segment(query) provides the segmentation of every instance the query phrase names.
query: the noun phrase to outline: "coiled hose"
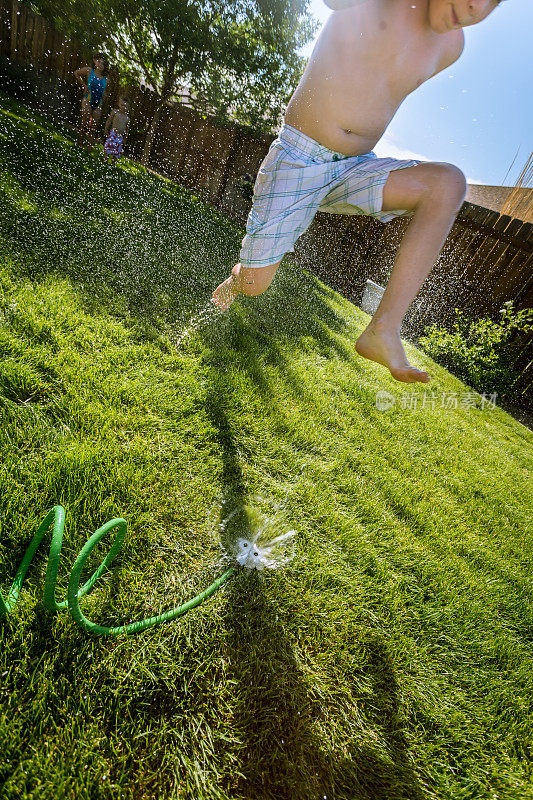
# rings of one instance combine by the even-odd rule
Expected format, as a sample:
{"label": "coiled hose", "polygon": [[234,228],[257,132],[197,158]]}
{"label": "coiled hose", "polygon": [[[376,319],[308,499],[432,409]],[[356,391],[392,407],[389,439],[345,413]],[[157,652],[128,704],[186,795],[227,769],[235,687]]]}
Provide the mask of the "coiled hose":
{"label": "coiled hose", "polygon": [[[25,553],[12,585],[6,598],[0,593],[0,620],[7,616],[15,607],[28,568],[43,538],[53,523],[53,529],[44,587],[43,604],[46,609],[56,611],[67,608],[78,626],[91,634],[102,636],[115,636],[121,634],[138,633],[148,628],[174,619],[184,614],[201,603],[220,588],[236,571],[236,567],[231,567],[205,590],[185,604],[156,616],[115,627],[106,627],[90,622],[80,609],[79,600],[88,593],[99,578],[110,566],[122,547],[127,529],[127,522],[121,518],[116,518],[104,524],[91,536],[78,555],[71,572],[68,585],[67,600],[57,603],[55,597],[56,584],[65,522],[65,509],[57,504],[47,514],[38,529]],[[80,576],[86,561],[92,551],[103,537],[116,527],[117,533],[109,552],[101,564],[85,584],[79,589]]]}

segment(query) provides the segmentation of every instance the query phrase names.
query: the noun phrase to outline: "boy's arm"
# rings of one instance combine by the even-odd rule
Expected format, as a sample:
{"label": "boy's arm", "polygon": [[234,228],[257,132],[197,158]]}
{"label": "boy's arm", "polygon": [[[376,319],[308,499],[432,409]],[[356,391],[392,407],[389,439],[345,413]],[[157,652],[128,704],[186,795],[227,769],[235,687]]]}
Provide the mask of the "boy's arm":
{"label": "boy's arm", "polygon": [[104,129],[104,136],[107,136],[115,115],[115,110],[113,109],[110,113],[107,119]]}
{"label": "boy's arm", "polygon": [[88,67],[82,67],[74,71],[74,75],[77,82],[82,88],[85,88],[86,84],[83,78],[87,79],[89,72]]}

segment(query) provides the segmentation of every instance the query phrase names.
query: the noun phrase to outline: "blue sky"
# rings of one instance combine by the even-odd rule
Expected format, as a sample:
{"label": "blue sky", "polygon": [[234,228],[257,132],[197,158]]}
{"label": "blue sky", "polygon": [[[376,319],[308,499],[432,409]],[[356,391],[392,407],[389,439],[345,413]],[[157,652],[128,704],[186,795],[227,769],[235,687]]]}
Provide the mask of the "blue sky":
{"label": "blue sky", "polygon": [[[450,162],[458,166],[465,174],[469,183],[496,185],[514,185],[533,149],[533,0],[505,0],[484,22],[465,28],[465,49],[457,62],[424,84],[407,97],[374,150],[379,157],[388,156],[403,158],[413,157],[425,160]],[[311,0],[309,10],[322,24],[331,13],[322,0]],[[314,42],[300,52],[308,58]]]}

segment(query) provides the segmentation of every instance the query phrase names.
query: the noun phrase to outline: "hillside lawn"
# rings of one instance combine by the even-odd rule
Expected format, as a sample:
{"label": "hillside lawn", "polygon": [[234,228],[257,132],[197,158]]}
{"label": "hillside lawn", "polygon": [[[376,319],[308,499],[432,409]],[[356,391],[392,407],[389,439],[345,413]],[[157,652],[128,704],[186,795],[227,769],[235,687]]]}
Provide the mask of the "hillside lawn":
{"label": "hillside lawn", "polygon": [[[0,96],[0,585],[5,596],[40,519],[58,502],[66,508],[67,524],[59,571],[58,599],[64,599],[70,568],[89,535],[111,517],[126,517],[129,532],[119,558],[81,605],[89,618],[106,626],[146,617],[184,603],[220,575],[220,524],[234,509],[245,509],[233,519],[242,527],[258,516],[298,531],[294,559],[283,569],[263,573],[240,571],[223,589],[181,619],[134,636],[95,639],[78,629],[67,612],[50,615],[41,606],[49,538],[38,551],[15,610],[0,627],[0,799],[31,799],[327,800],[533,799],[533,618],[532,433],[498,407],[493,408],[421,352],[406,344],[409,358],[434,376],[430,385],[400,385],[383,367],[358,357],[353,346],[369,316],[287,259],[267,294],[238,300],[226,314],[208,310],[210,294],[237,260],[243,230],[182,188],[124,159],[116,169],[78,150],[70,132]],[[388,411],[376,407],[376,393],[384,389],[397,400]],[[110,540],[96,550],[86,576],[103,560]]]}

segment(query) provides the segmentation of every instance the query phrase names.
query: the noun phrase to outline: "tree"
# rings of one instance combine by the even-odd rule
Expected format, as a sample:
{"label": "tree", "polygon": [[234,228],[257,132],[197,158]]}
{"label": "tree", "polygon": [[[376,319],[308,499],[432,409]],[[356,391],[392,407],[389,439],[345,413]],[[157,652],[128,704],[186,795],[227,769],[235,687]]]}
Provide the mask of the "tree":
{"label": "tree", "polygon": [[236,120],[266,133],[275,127],[303,68],[303,60],[296,52],[309,41],[317,27],[307,11],[308,0],[160,0],[96,0],[90,4],[83,0],[68,0],[60,7],[52,0],[35,0],[34,7],[87,46],[105,48],[124,76],[148,85],[158,94],[158,101],[145,142],[143,160],[147,164],[163,106],[186,89],[194,106],[200,111],[213,113],[216,117]]}

